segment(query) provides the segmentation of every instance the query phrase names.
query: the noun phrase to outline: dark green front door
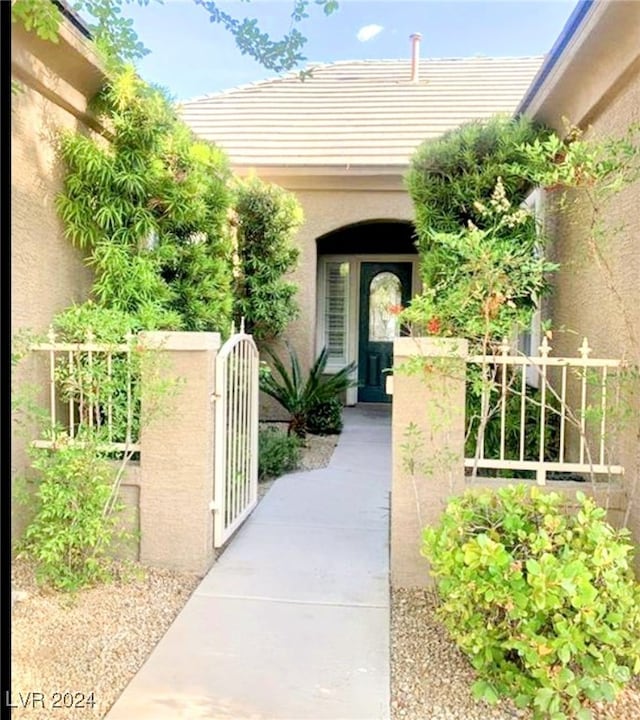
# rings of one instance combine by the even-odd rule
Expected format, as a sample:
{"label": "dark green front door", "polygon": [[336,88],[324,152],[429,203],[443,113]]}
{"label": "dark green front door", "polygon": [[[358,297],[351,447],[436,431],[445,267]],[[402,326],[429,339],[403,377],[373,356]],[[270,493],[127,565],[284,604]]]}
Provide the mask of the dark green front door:
{"label": "dark green front door", "polygon": [[385,391],[385,370],[391,368],[393,355],[393,339],[396,334],[397,314],[401,306],[406,306],[411,296],[412,263],[373,262],[361,264],[360,285],[359,318],[358,402],[390,402],[391,398]]}

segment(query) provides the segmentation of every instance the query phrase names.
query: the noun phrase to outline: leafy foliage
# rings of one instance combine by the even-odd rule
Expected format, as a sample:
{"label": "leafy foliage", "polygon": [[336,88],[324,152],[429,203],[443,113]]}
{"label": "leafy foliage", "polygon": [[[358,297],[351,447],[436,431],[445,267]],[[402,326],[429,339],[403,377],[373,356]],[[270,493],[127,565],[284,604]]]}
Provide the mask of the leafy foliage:
{"label": "leafy foliage", "polygon": [[[236,44],[243,55],[249,55],[266,68],[278,72],[289,70],[306,59],[301,52],[307,38],[294,26],[309,17],[308,9],[311,0],[294,0],[292,13],[290,30],[279,40],[273,41],[268,34],[260,29],[257,20],[253,18],[238,19],[220,9],[220,3],[209,0],[194,0],[195,4],[202,6],[209,14],[210,21],[220,24],[234,36]],[[330,15],[338,9],[339,3],[335,0],[314,0],[314,5],[321,7],[325,15]]]}
{"label": "leafy foliage", "polygon": [[273,184],[264,182],[254,176],[239,182],[235,206],[237,225],[236,314],[245,318],[247,330],[259,340],[268,340],[280,335],[290,321],[297,316],[298,307],[295,301],[297,286],[284,278],[296,267],[300,250],[291,243],[294,234],[303,221],[302,209],[294,195]]}
{"label": "leafy foliage", "polygon": [[[139,40],[133,26],[133,21],[121,16],[121,6],[134,0],[72,0],[67,3],[71,11],[82,14],[87,20],[87,26],[97,47],[108,57],[123,60],[135,60],[145,56],[149,52]],[[59,39],[59,32],[64,16],[52,1],[46,0],[15,0],[12,4],[12,20],[21,22],[27,31],[33,31],[42,39],[57,43]],[[140,5],[148,5],[150,0],[135,0]]]}
{"label": "leafy foliage", "polygon": [[525,159],[523,145],[548,136],[549,132],[523,116],[517,119],[497,116],[488,120],[467,123],[432,140],[423,141],[414,154],[405,180],[416,211],[416,224],[420,250],[424,252],[429,251],[431,231],[454,232],[471,222],[479,228],[485,227],[485,218],[474,204],[477,200],[487,204],[500,177],[506,194],[516,205],[524,199],[530,187],[529,179],[514,171],[513,164]]}
{"label": "leafy foliage", "polygon": [[79,134],[63,134],[59,149],[68,168],[64,189],[57,202],[67,235],[76,246],[87,249],[96,278],[93,290],[98,304],[137,317],[137,329],[216,330],[229,326],[232,308],[231,275],[231,247],[227,217],[230,201],[228,161],[215,145],[195,139],[186,126],[179,121],[166,95],[138,79],[133,68],[128,67],[110,81],[94,102],[97,113],[113,131],[111,144],[101,143]]}
{"label": "leafy foliage", "polygon": [[[310,0],[294,0],[289,31],[280,39],[272,40],[268,33],[261,30],[256,19],[250,18],[239,19],[220,9],[220,2],[210,0],[192,0],[196,5],[200,6],[208,13],[210,22],[220,24],[231,33],[241,53],[252,57],[266,68],[278,72],[292,69],[306,59],[301,52],[307,39],[295,26],[309,17]],[[108,58],[126,61],[139,59],[149,52],[139,40],[131,20],[121,17],[122,6],[134,0],[72,0],[68,4],[72,11],[82,14],[87,20],[88,27],[97,46]],[[35,32],[43,39],[58,43],[62,15],[56,6],[47,0],[15,0],[12,4],[12,20],[21,22],[27,30]],[[330,15],[339,8],[338,0],[314,0],[314,5],[320,7],[325,15]],[[148,5],[150,0],[135,0],[141,6]]]}
{"label": "leafy foliage", "polygon": [[258,444],[259,449],[258,458],[258,477],[259,481],[281,476],[285,473],[296,469],[299,465],[301,453],[301,440],[295,435],[285,433],[274,427],[261,427],[259,431]]}
{"label": "leafy foliage", "polygon": [[112,540],[116,537],[116,514],[103,512],[110,498],[115,470],[98,447],[95,436],[82,436],[79,442],[70,443],[63,434],[58,434],[53,450],[31,448],[32,466],[39,474],[36,496],[36,512],[19,545],[19,550],[35,560],[38,580],[65,591],[71,591],[107,578],[106,553]]}
{"label": "leafy foliage", "polygon": [[607,137],[599,141],[585,140],[581,129],[571,126],[567,126],[567,136],[563,140],[554,134],[521,146],[522,160],[513,166],[513,171],[532,182],[551,190],[561,188],[580,188],[589,190],[601,200],[640,179],[640,122],[631,123],[621,137]]}
{"label": "leafy foliage", "polygon": [[417,245],[421,256],[424,292],[412,300],[411,305],[401,316],[402,321],[411,325],[414,332],[448,336],[462,336],[476,341],[510,336],[513,330],[528,327],[535,303],[548,289],[547,275],[556,268],[536,248],[539,238],[534,218],[520,206],[531,186],[529,179],[513,169],[525,156],[523,146],[539,137],[546,137],[548,132],[525,118],[513,119],[495,117],[489,121],[469,123],[421,145],[414,155],[406,180],[416,214]]}
{"label": "leafy foliage", "polygon": [[267,350],[277,377],[272,373],[261,376],[260,387],[263,392],[277,401],[291,415],[288,432],[304,438],[309,430],[310,414],[318,405],[337,398],[348,388],[355,385],[357,381],[352,376],[356,363],[350,363],[335,374],[325,375],[328,353],[327,348],[323,348],[305,377],[296,353],[292,348],[288,347],[291,370],[288,370],[278,356],[271,351]]}
{"label": "leafy foliage", "polygon": [[504,194],[504,188],[499,180],[488,204],[484,207],[485,227],[481,229],[472,224],[453,232],[430,232],[430,238],[437,248],[432,247],[427,263],[437,263],[438,269],[430,268],[431,276],[422,294],[413,298],[410,305],[401,315],[401,320],[411,326],[412,331],[443,336],[462,336],[477,344],[511,336],[514,331],[529,328],[535,305],[534,299],[548,292],[548,275],[558,267],[535,252],[536,232],[533,217],[523,209],[514,210]]}
{"label": "leafy foliage", "polygon": [[634,578],[631,563],[632,548],[627,530],[616,531],[604,520],[605,511],[579,492],[577,513],[562,513],[562,497],[556,493],[544,493],[534,486],[518,485],[496,490],[468,491],[450,501],[437,526],[424,529],[422,553],[429,559],[441,599],[439,615],[480,676],[473,689],[477,696],[494,703],[501,694],[511,696],[519,707],[531,707],[536,719],[590,718],[589,704],[596,701],[612,701],[631,676],[640,670],[640,587]]}
{"label": "leafy foliage", "polygon": [[[113,353],[86,353],[76,352],[69,356],[63,355],[58,356],[54,370],[60,400],[66,404],[73,403],[75,430],[98,436],[105,433],[109,436],[101,439],[113,442],[126,442],[127,438],[138,438],[141,420],[141,373],[142,353],[137,348],[131,334],[136,326],[135,318],[122,311],[100,306],[90,300],[81,304],[71,306],[54,317],[52,325],[58,342],[77,343],[95,342],[115,349]],[[130,349],[128,353],[116,352],[115,348],[127,343]]]}
{"label": "leafy foliage", "polygon": [[342,431],[343,425],[342,417],[343,409],[343,404],[341,400],[337,398],[319,403],[310,409],[308,416],[308,421],[307,426],[310,433],[318,435],[323,435],[338,434]]}

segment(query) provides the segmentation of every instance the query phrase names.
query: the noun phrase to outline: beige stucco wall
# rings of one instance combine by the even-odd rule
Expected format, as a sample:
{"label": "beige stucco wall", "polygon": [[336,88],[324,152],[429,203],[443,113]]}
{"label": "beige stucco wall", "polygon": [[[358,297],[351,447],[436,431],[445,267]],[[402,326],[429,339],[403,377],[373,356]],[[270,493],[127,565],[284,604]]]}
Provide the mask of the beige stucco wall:
{"label": "beige stucco wall", "polygon": [[[11,110],[12,145],[11,200],[11,321],[12,337],[19,329],[38,333],[46,330],[54,314],[71,304],[85,300],[91,284],[91,273],[84,263],[82,254],[73,248],[64,236],[63,228],[55,209],[55,199],[62,186],[62,169],[56,154],[56,136],[60,129],[94,132],[97,126],[87,110],[87,100],[97,92],[102,80],[97,59],[76,29],[63,25],[59,44],[40,40],[14,23],[12,27],[12,80],[19,84],[19,91],[12,95]],[[27,465],[22,436],[12,431],[12,478],[26,471]],[[14,386],[37,383],[42,376],[25,366],[18,368],[12,381]],[[21,531],[24,521],[20,508],[14,506],[13,536]]]}
{"label": "beige stucco wall", "polygon": [[[592,212],[586,200],[570,194],[567,212],[558,210],[554,191],[546,197],[546,226],[553,243],[553,256],[561,265],[555,279],[550,312],[555,327],[553,340],[554,354],[575,356],[583,337],[588,337],[592,357],[624,357],[636,363],[640,360],[640,181],[625,188],[600,207],[605,234],[596,241],[601,260],[596,257],[588,229]],[[626,47],[615,74],[610,62],[603,62],[601,71],[598,57],[589,56],[588,60],[593,76],[583,76],[582,87],[576,88],[567,80],[559,80],[552,112],[549,102],[543,105],[538,117],[554,120],[557,130],[563,130],[559,120],[565,107],[571,109],[570,121],[580,121],[587,138],[621,137],[632,122],[640,122],[640,47],[637,41],[640,31],[640,6],[635,10],[627,4],[629,26],[618,29],[615,57]],[[618,438],[619,461],[625,466],[627,490],[631,488],[640,471],[639,453],[640,396],[629,396],[631,414]],[[637,501],[631,512],[630,522],[636,541],[640,541],[640,508]]]}
{"label": "beige stucco wall", "polygon": [[[299,317],[287,329],[286,338],[307,368],[312,363],[316,353],[317,239],[323,235],[349,225],[369,220],[412,221],[414,216],[410,199],[399,176],[386,177],[352,176],[347,174],[339,176],[273,176],[263,175],[262,179],[274,182],[295,194],[303,208],[305,222],[296,235],[295,241],[301,252],[298,267],[292,277],[298,288],[297,299],[300,309]],[[272,419],[282,419],[286,417],[277,405],[268,398],[261,397],[261,416]]]}

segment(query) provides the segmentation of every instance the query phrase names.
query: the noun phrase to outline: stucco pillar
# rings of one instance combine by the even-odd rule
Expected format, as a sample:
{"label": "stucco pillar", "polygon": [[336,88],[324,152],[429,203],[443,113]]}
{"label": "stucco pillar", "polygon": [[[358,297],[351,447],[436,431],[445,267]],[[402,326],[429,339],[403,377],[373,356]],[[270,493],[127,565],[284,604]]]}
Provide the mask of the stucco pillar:
{"label": "stucco pillar", "polygon": [[154,416],[142,429],[140,463],[140,561],[145,564],[198,573],[204,573],[213,563],[213,514],[209,506],[213,496],[214,470],[214,409],[213,402],[215,359],[221,343],[219,333],[179,332],[149,332],[141,334],[141,343],[152,350],[142,365],[143,414],[159,402],[155,389],[165,378],[171,381],[168,391],[160,394],[159,407]]}
{"label": "stucco pillar", "polygon": [[392,388],[392,483],[391,506],[391,584],[395,587],[418,587],[432,584],[427,560],[420,554],[422,529],[437,520],[449,497],[464,490],[465,380],[467,341],[459,339],[401,337],[394,340],[394,368]]}

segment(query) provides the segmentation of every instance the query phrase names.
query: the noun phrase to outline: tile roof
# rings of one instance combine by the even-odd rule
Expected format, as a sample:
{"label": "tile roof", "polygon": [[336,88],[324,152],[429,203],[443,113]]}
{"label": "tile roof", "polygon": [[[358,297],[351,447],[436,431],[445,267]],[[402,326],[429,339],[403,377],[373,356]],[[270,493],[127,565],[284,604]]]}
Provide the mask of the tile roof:
{"label": "tile roof", "polygon": [[342,166],[355,167],[406,166],[413,151],[423,139],[435,137],[463,122],[485,118],[497,113],[513,113],[543,61],[541,57],[492,58],[480,57],[420,60],[419,81],[411,82],[411,60],[381,60],[347,61],[313,66],[313,76],[302,81],[297,72],[184,102],[180,106],[181,117],[198,135],[215,142],[227,151],[235,167],[301,167]]}

